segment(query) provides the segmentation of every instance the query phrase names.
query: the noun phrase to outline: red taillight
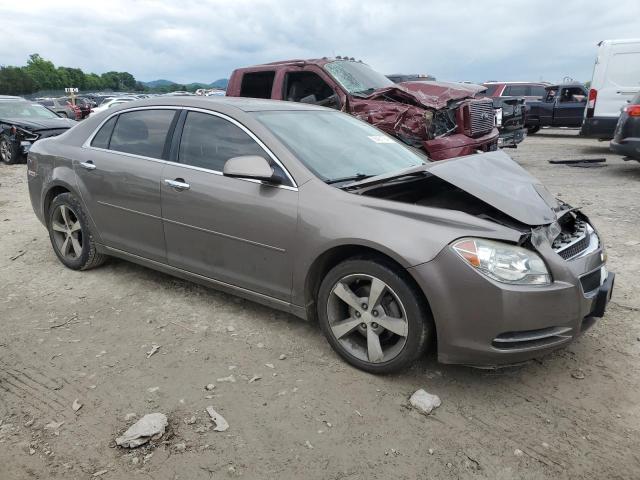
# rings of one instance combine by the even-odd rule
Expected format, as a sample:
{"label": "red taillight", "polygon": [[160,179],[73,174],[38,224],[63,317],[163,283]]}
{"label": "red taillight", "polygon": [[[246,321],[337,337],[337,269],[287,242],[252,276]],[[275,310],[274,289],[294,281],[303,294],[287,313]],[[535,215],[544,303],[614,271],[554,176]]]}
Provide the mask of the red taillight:
{"label": "red taillight", "polygon": [[630,105],[625,108],[627,114],[632,117],[640,117],[640,105]]}
{"label": "red taillight", "polygon": [[597,98],[597,90],[592,88],[589,91],[587,107],[586,117],[589,118],[593,117]]}

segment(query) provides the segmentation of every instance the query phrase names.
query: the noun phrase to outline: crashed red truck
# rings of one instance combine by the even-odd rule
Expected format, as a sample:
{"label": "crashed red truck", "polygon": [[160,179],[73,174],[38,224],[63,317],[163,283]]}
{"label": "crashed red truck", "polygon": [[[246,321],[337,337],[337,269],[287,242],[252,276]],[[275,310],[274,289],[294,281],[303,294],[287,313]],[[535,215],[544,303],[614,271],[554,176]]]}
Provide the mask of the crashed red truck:
{"label": "crashed red truck", "polygon": [[490,99],[474,98],[478,88],[440,82],[407,82],[395,84],[383,75],[360,61],[338,57],[334,59],[291,60],[237,69],[231,74],[226,96],[264,98],[311,103],[341,110],[361,119],[398,138],[408,145],[422,150],[434,161],[497,149],[498,130],[494,126],[494,109]]}

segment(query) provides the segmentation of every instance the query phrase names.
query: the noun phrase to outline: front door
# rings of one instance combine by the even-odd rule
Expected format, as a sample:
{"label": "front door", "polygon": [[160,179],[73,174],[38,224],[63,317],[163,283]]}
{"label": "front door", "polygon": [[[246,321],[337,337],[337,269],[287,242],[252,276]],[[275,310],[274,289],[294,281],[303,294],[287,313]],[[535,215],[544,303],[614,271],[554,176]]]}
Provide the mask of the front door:
{"label": "front door", "polygon": [[554,118],[553,125],[569,127],[578,127],[582,124],[584,112],[587,100],[585,92],[580,87],[561,87],[556,98],[556,104],[554,110]]}
{"label": "front door", "polygon": [[105,123],[82,154],[83,161],[74,163],[80,193],[92,220],[103,242],[108,246],[149,259],[165,262],[166,258],[161,212],[160,186],[163,163],[156,160],[162,158],[165,150],[167,135],[176,114],[176,110],[137,110],[123,113]]}
{"label": "front door", "polygon": [[260,145],[243,129],[229,120],[213,114],[190,111],[186,117],[177,154],[178,163],[165,165],[162,175],[162,208],[168,263],[181,269],[286,301],[290,301],[292,274],[292,251],[296,234],[298,191],[292,185],[276,186],[221,175],[224,165],[229,158],[245,155],[260,155],[269,160],[276,169],[280,168]]}

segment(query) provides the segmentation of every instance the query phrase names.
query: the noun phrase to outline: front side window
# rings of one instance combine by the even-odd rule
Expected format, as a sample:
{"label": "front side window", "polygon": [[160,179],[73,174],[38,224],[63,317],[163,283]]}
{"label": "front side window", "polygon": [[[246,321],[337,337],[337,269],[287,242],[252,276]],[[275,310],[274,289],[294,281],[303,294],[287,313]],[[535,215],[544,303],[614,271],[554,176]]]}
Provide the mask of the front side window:
{"label": "front side window", "polygon": [[426,163],[426,158],[414,152],[396,140],[370,125],[341,112],[321,111],[272,111],[254,113],[258,120],[264,125],[309,169],[322,180],[335,183],[340,179],[362,176],[373,176],[396,171]]}
{"label": "front side window", "polygon": [[258,98],[270,99],[275,76],[275,71],[262,71],[260,72],[245,73],[242,78],[240,95],[241,97]]}
{"label": "front side window", "polygon": [[381,88],[391,87],[395,85],[392,81],[380,73],[363,63],[351,61],[338,60],[326,64],[324,67],[339,84],[349,93],[353,95],[368,95]]}
{"label": "front side window", "polygon": [[222,171],[227,160],[238,156],[257,155],[271,161],[262,147],[245,132],[237,126],[230,122],[217,116],[198,112],[189,112],[185,121],[181,138],[178,159],[180,163],[199,167],[218,172]]}
{"label": "front side window", "polygon": [[320,105],[339,109],[340,105],[339,98],[332,88],[320,76],[313,72],[304,71],[302,72],[295,72],[287,73],[284,84],[285,86],[284,99],[288,101],[307,103]]}
{"label": "front side window", "polygon": [[121,152],[134,154],[158,159],[162,158],[169,131],[176,112],[172,110],[141,110],[119,114],[108,149]]}

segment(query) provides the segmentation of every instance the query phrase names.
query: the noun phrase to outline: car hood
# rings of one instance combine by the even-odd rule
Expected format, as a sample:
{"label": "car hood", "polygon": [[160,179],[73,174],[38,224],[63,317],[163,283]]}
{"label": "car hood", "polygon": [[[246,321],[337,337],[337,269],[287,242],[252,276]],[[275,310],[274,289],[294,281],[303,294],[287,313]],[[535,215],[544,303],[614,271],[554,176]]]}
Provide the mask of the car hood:
{"label": "car hood", "polygon": [[40,118],[36,119],[29,117],[13,117],[9,118],[4,118],[0,119],[3,122],[23,128],[31,131],[35,131],[49,129],[53,129],[70,128],[77,123],[73,120],[62,118]]}
{"label": "car hood", "polygon": [[505,153],[496,151],[455,158],[431,163],[425,167],[428,172],[465,191],[522,223],[532,226],[547,225],[557,220],[559,213],[566,209],[540,182],[521,167]]}
{"label": "car hood", "polygon": [[450,101],[473,97],[484,88],[477,85],[429,81],[414,81],[400,83],[395,85],[378,89],[363,98],[370,100],[385,100],[391,95],[405,99],[409,102],[426,108],[441,109],[446,107]]}

